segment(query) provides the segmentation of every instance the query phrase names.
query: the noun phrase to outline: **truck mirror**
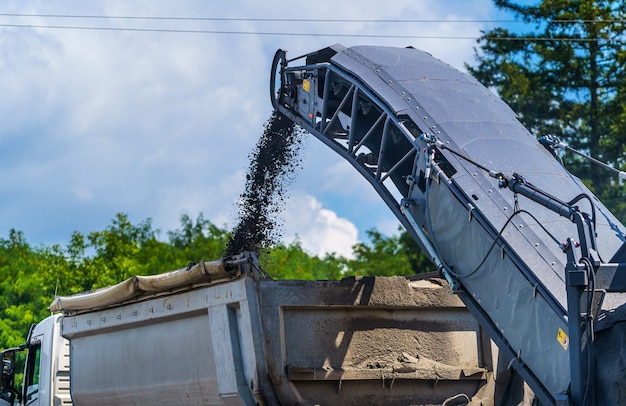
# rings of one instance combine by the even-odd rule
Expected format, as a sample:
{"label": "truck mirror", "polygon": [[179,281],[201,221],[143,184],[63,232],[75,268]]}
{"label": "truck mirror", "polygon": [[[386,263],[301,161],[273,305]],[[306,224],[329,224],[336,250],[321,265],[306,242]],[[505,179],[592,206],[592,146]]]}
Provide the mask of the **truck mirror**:
{"label": "truck mirror", "polygon": [[[15,352],[14,348],[9,350],[6,350],[1,353],[2,371],[0,382],[0,401],[4,401],[12,406],[17,392],[14,387],[15,367]],[[0,402],[0,406],[5,403]]]}

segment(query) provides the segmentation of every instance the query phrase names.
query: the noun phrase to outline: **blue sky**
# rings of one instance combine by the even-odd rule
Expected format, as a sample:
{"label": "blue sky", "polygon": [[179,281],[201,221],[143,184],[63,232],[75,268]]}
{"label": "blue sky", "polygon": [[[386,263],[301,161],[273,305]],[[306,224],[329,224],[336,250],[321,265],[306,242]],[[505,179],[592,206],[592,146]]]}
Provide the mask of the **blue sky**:
{"label": "blue sky", "polygon": [[[118,212],[127,213],[134,223],[151,217],[155,228],[165,231],[177,228],[181,214],[194,218],[200,213],[219,226],[232,227],[236,220],[236,201],[243,187],[248,155],[254,146],[271,111],[268,84],[270,62],[277,47],[287,49],[291,58],[339,42],[347,46],[363,44],[418,47],[458,68],[473,60],[474,37],[495,24],[483,21],[503,18],[489,0],[388,0],[382,8],[379,0],[297,2],[283,0],[268,2],[233,0],[228,2],[144,0],[132,1],[58,1],[4,1],[0,7],[0,192],[0,237],[6,237],[10,229],[22,230],[30,244],[66,243],[73,231],[87,232],[104,229]],[[285,213],[284,241],[289,242],[296,238],[314,255],[329,251],[347,255],[356,241],[365,239],[365,231],[374,227],[386,234],[396,233],[399,224],[368,184],[352,168],[311,136],[302,155],[302,169],[293,184]],[[305,33],[314,35],[259,35],[134,31],[53,29],[42,26],[71,26],[174,30]],[[242,20],[217,21],[50,18],[41,15],[67,15],[189,17],[219,17]],[[438,20],[426,23],[324,22],[262,22],[258,18],[372,20]],[[394,35],[406,38],[348,37],[344,35]],[[6,14],[32,14],[38,16],[18,17]],[[28,28],[7,25],[38,26]]]}

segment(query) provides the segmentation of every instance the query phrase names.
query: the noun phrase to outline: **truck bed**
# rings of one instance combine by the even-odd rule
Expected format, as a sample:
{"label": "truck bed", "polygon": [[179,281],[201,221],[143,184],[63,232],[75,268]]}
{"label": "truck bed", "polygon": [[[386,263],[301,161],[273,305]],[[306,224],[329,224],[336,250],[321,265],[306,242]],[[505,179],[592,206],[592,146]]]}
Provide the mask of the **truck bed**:
{"label": "truck bed", "polygon": [[258,274],[245,273],[228,282],[132,300],[127,303],[98,310],[65,314],[62,323],[63,336],[71,343],[71,390],[75,405],[254,405],[334,405],[422,405],[441,404],[447,399],[458,395],[477,401],[482,397],[493,397],[493,353],[490,341],[456,296],[450,294],[444,282],[436,278],[412,280],[402,277],[377,277],[349,278],[339,281],[278,281],[260,278]]}

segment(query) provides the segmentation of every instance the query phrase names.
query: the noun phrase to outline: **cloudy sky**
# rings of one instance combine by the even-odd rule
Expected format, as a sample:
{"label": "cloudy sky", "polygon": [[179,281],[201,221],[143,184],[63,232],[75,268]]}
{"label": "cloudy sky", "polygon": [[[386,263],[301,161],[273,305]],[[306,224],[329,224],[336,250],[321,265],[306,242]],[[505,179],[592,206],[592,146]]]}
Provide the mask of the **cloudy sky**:
{"label": "cloudy sky", "polygon": [[[218,226],[232,227],[236,221],[236,199],[241,192],[250,154],[271,112],[268,85],[271,60],[277,48],[284,48],[292,58],[338,42],[347,46],[365,44],[422,48],[459,69],[473,60],[475,41],[481,30],[495,26],[490,20],[506,18],[487,0],[365,0],[353,1],[319,0],[315,2],[232,0],[217,3],[201,0],[93,0],[21,1],[2,1],[0,11],[0,237],[6,238],[10,229],[22,230],[30,244],[68,243],[72,231],[90,232],[104,229],[118,212],[127,213],[134,224],[151,217],[154,227],[164,231],[176,229],[183,213],[195,218],[200,212]],[[336,252],[347,255],[355,241],[366,239],[366,230],[375,228],[388,235],[396,233],[399,224],[368,184],[350,166],[311,136],[302,155],[302,168],[293,185],[285,214],[284,241],[299,240],[310,253]],[[419,20],[423,22],[377,22],[372,20]],[[68,16],[105,16],[109,18],[77,18]],[[157,19],[135,19],[118,17],[164,17]],[[265,21],[261,19],[299,19],[295,21]],[[189,20],[192,16],[222,20]],[[59,27],[109,28],[103,29],[72,29]],[[345,20],[340,22],[310,20]]]}

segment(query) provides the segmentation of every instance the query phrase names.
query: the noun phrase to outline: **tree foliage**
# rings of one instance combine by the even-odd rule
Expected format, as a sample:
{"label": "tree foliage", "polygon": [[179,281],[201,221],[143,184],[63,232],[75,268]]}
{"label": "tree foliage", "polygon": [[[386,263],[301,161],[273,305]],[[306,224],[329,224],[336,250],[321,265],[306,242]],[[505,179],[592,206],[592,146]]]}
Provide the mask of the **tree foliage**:
{"label": "tree foliage", "polygon": [[[483,33],[476,51],[477,65],[467,67],[470,73],[487,86],[495,89],[503,100],[509,104],[533,134],[540,136],[550,133],[559,137],[573,147],[623,169],[626,149],[626,71],[625,25],[626,9],[622,2],[587,0],[543,0],[532,5],[508,0],[495,0],[496,6],[510,13],[533,28],[525,32],[519,32],[499,27]],[[569,169],[578,176],[622,219],[626,219],[625,190],[618,178],[576,156],[565,155],[564,159]]]}
{"label": "tree foliage", "polygon": [[[223,258],[230,232],[216,226],[201,215],[195,220],[182,215],[179,228],[166,233],[167,238],[163,241],[149,219],[134,225],[125,214],[118,214],[104,230],[86,234],[74,232],[66,245],[31,246],[21,231],[11,230],[7,239],[0,239],[0,348],[12,347],[23,343],[30,326],[48,316],[47,308],[56,295],[69,295],[115,284],[133,275],[151,275],[185,267],[191,262]],[[386,237],[375,231],[369,231],[371,242],[355,245],[353,260],[330,254],[322,258],[308,254],[297,241],[288,245],[280,244],[260,257],[261,266],[273,279],[338,279],[350,275],[408,275],[428,270],[421,261],[426,261],[408,235],[404,233],[399,236]]]}
{"label": "tree foliage", "polygon": [[436,270],[406,231],[396,236],[387,237],[375,230],[367,231],[371,243],[357,243],[353,248],[355,259],[347,261],[347,274],[357,275],[382,276],[402,275],[407,276],[419,273],[430,272]]}
{"label": "tree foliage", "polygon": [[328,254],[323,258],[309,255],[301,246],[298,242],[289,245],[279,244],[260,258],[260,265],[274,279],[322,280],[333,280],[341,278],[344,267],[344,260],[334,255]]}

